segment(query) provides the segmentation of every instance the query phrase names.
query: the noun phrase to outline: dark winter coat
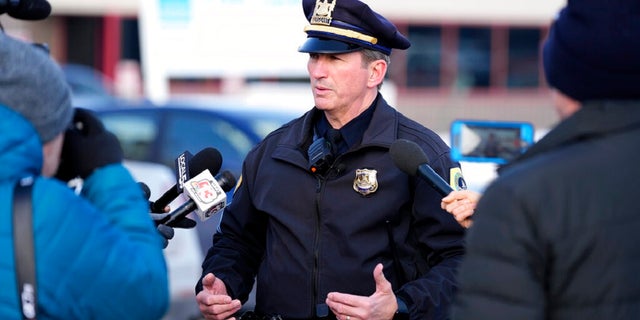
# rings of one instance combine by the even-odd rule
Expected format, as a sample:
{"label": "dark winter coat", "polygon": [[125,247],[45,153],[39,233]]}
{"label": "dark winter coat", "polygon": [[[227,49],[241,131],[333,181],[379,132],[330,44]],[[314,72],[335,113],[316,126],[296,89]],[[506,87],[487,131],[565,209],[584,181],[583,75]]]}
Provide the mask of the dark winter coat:
{"label": "dark winter coat", "polygon": [[640,315],[640,278],[638,272],[640,265],[640,192],[637,186],[640,176],[640,102],[603,102],[586,103],[580,110],[560,124],[526,152],[520,159],[502,170],[500,176],[486,191],[479,203],[474,218],[474,224],[469,231],[467,252],[459,273],[460,287],[453,310],[454,319],[637,319]]}
{"label": "dark winter coat", "polygon": [[[224,281],[232,297],[246,299],[257,275],[256,310],[269,314],[279,314],[287,318],[312,318],[325,307],[326,294],[333,291],[366,296],[373,294],[375,289],[373,270],[377,263],[383,263],[385,276],[392,284],[397,296],[407,303],[412,319],[444,318],[456,286],[455,272],[463,252],[463,230],[451,216],[440,208],[440,195],[425,182],[402,172],[394,164],[389,154],[389,147],[398,137],[417,142],[424,149],[434,170],[449,182],[452,173],[459,173],[459,165],[450,160],[449,149],[437,134],[395,111],[379,95],[375,111],[361,142],[339,157],[323,177],[310,173],[307,151],[313,135],[313,119],[318,110],[314,109],[271,134],[246,157],[240,184],[234,195],[232,203],[225,209],[219,231],[214,238],[214,244],[203,265],[204,274],[211,272]],[[366,196],[354,190],[357,169],[376,170],[377,190]]]}

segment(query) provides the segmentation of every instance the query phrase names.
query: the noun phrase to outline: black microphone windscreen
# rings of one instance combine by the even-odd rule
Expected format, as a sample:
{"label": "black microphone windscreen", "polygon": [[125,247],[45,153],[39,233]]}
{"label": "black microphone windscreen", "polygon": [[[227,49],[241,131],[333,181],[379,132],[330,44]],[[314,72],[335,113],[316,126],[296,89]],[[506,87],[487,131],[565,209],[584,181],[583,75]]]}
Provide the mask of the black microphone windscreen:
{"label": "black microphone windscreen", "polygon": [[428,163],[428,158],[419,145],[414,142],[404,139],[398,139],[391,144],[389,152],[395,165],[401,170],[407,174],[413,176],[417,174],[418,167],[422,164]]}
{"label": "black microphone windscreen", "polygon": [[229,191],[236,185],[237,181],[235,177],[230,171],[226,170],[225,170],[215,177],[216,181],[225,192]]}
{"label": "black microphone windscreen", "polygon": [[222,156],[218,150],[209,146],[208,148],[203,149],[193,156],[189,163],[189,172],[191,177],[195,176],[204,171],[208,169],[212,175],[216,175],[220,169],[222,164]]}
{"label": "black microphone windscreen", "polygon": [[51,11],[51,6],[49,2],[45,0],[20,0],[17,6],[8,8],[7,11],[8,15],[16,19],[23,20],[41,20],[46,18],[50,15]]}

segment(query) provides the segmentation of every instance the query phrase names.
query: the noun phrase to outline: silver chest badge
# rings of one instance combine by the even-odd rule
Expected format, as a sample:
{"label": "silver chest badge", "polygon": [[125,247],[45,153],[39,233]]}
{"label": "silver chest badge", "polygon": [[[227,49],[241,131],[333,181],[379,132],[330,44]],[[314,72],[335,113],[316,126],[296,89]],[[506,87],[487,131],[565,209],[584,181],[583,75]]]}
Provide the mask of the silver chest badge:
{"label": "silver chest badge", "polygon": [[378,183],[376,175],[377,175],[377,171],[372,169],[357,169],[355,174],[356,174],[353,185],[353,189],[364,196],[371,194],[377,191],[378,187]]}

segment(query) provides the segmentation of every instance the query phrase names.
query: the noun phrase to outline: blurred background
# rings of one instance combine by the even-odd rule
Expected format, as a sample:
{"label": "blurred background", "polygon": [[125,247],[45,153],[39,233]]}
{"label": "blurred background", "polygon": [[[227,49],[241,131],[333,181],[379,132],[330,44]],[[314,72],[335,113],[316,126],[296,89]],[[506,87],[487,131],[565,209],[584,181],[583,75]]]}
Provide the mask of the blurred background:
{"label": "blurred background", "polygon": [[[185,150],[194,154],[207,146],[223,150],[223,169],[238,175],[244,155],[269,132],[313,106],[306,69],[307,55],[296,51],[305,38],[304,27],[307,23],[298,0],[50,0],[53,12],[47,19],[36,21],[16,20],[5,14],[0,19],[6,33],[29,41],[48,44],[52,57],[63,66],[67,80],[72,87],[74,106],[94,109],[121,141],[129,169],[136,180],[146,183],[152,191],[151,200],[155,200],[176,181],[172,160]],[[457,119],[525,121],[534,125],[537,139],[558,121],[542,71],[539,52],[554,16],[567,0],[394,0],[371,0],[365,2],[396,24],[413,44],[407,51],[396,50],[392,53],[390,68],[382,90],[386,99],[401,112],[437,132],[449,143],[450,124]],[[166,319],[199,319],[194,297],[194,286],[200,274],[200,266],[220,217],[215,216],[193,229],[179,230],[165,251],[170,274],[172,305]],[[481,191],[495,176],[495,163],[461,163],[469,188]],[[186,198],[179,198],[171,206],[175,208]]]}
{"label": "blurred background", "polygon": [[[236,96],[251,103],[269,104],[282,108],[291,106],[304,111],[312,105],[306,83],[306,55],[296,52],[297,46],[306,38],[302,28],[306,25],[299,0],[51,0],[52,14],[48,19],[33,22],[15,20],[3,14],[0,19],[8,33],[35,41],[48,43],[53,57],[62,64],[77,64],[91,68],[102,74],[109,93],[125,99],[148,98],[158,103],[180,95],[201,96]],[[480,118],[530,121],[538,128],[548,127],[557,120],[551,107],[546,85],[542,76],[538,52],[553,16],[566,0],[458,0],[454,1],[432,0],[365,1],[395,23],[413,44],[407,51],[394,51],[387,83],[398,109],[437,131],[447,131],[452,118]]]}

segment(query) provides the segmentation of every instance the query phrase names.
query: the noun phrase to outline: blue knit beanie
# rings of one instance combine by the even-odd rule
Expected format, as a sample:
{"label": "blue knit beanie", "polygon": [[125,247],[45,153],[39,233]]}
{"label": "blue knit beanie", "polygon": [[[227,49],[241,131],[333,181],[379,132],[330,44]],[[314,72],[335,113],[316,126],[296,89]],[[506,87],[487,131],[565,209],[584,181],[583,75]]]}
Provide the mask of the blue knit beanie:
{"label": "blue knit beanie", "polygon": [[29,43],[18,40],[0,32],[0,104],[16,111],[30,121],[37,131],[42,142],[46,143],[65,130],[71,122],[73,111],[71,103],[71,93],[60,68],[50,56],[43,50]]}
{"label": "blue knit beanie", "polygon": [[567,6],[561,10],[552,25],[543,49],[543,62],[546,79],[550,86],[578,101],[595,100],[623,100],[640,98],[640,0],[568,0]]}

